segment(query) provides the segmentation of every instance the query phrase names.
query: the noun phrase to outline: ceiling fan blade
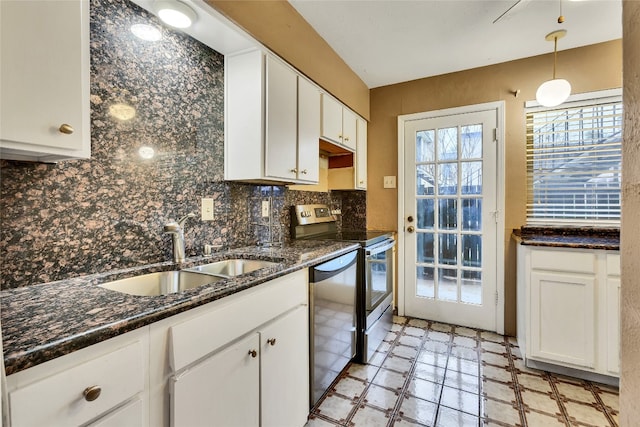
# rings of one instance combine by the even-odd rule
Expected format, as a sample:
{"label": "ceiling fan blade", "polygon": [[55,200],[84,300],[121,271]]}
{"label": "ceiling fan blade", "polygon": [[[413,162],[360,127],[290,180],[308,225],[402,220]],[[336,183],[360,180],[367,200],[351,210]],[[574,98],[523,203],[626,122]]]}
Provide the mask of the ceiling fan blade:
{"label": "ceiling fan blade", "polygon": [[506,16],[517,8],[518,8],[529,1],[530,0],[516,0],[514,4],[513,4],[508,8],[492,22],[494,24]]}

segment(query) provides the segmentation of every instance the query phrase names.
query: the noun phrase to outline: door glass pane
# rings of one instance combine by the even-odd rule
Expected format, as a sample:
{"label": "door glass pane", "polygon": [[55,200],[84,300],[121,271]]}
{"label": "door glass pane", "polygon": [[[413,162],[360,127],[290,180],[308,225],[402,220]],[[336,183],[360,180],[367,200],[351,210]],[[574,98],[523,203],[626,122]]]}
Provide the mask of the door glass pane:
{"label": "door glass pane", "polygon": [[457,234],[439,234],[439,252],[438,250],[439,259],[438,260],[440,264],[455,265],[457,264]]}
{"label": "door glass pane", "polygon": [[467,303],[478,304],[482,304],[482,292],[481,271],[476,271],[462,270],[461,285],[461,301]]}
{"label": "door glass pane", "polygon": [[482,162],[461,162],[461,181],[460,185],[461,189],[461,194],[482,194]]}
{"label": "door glass pane", "polygon": [[440,199],[438,202],[439,211],[438,209],[438,225],[440,229],[450,230],[457,228],[457,199]]}
{"label": "door glass pane", "polygon": [[467,231],[480,231],[482,226],[481,216],[482,210],[482,199],[461,199],[462,207],[462,230]]}
{"label": "door glass pane", "polygon": [[417,195],[434,195],[435,179],[435,164],[429,164],[425,165],[417,165],[416,187]]}
{"label": "door glass pane", "polygon": [[466,267],[474,267],[481,268],[482,266],[481,250],[482,240],[480,235],[462,235],[462,265]]}
{"label": "door glass pane", "polygon": [[423,162],[430,162],[435,160],[435,143],[434,145],[435,131],[433,130],[424,130],[416,133],[416,162],[420,163]]}
{"label": "door glass pane", "polygon": [[434,267],[417,267],[417,296],[433,298],[435,297],[434,290]]}
{"label": "door glass pane", "polygon": [[448,128],[438,129],[438,160],[456,160],[458,157],[457,151],[458,149],[457,145],[458,129],[457,127]]}
{"label": "door glass pane", "polygon": [[477,125],[463,126],[461,128],[461,153],[460,157],[463,159],[477,159],[482,158],[482,124]]}
{"label": "door glass pane", "polygon": [[442,195],[457,194],[458,174],[457,175],[458,167],[457,163],[445,163],[443,164],[438,164],[438,194]]}
{"label": "door glass pane", "polygon": [[424,263],[434,263],[434,234],[430,233],[417,233],[417,262]]}
{"label": "door glass pane", "polygon": [[434,228],[434,199],[417,199],[417,227],[421,229]]}
{"label": "door glass pane", "polygon": [[438,299],[443,300],[456,301],[458,300],[457,279],[457,275],[458,271],[455,269],[444,269],[440,268],[438,271]]}

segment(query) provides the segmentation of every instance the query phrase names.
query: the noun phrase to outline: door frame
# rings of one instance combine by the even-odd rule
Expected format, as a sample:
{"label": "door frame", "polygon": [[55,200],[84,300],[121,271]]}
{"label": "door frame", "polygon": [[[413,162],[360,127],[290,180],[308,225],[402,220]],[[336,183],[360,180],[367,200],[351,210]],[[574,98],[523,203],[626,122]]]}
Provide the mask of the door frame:
{"label": "door frame", "polygon": [[497,301],[496,308],[496,330],[498,334],[504,334],[505,308],[505,217],[505,125],[505,101],[496,101],[485,103],[402,115],[398,115],[398,175],[397,179],[398,205],[398,222],[397,226],[398,254],[398,267],[397,271],[398,285],[398,315],[403,316],[405,312],[405,274],[404,267],[405,223],[404,219],[405,193],[405,149],[404,144],[405,130],[405,123],[409,121],[492,110],[496,112],[497,128],[496,132],[497,156],[496,162],[497,168],[497,191],[496,195],[497,212],[496,259],[497,263],[496,278]]}

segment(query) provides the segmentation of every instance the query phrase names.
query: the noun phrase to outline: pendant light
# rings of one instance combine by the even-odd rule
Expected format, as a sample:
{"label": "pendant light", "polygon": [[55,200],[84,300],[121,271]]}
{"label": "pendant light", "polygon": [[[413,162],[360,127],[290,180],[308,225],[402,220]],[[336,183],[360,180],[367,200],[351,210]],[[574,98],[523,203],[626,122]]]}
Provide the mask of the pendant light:
{"label": "pendant light", "polygon": [[554,52],[553,75],[553,79],[546,81],[539,86],[536,93],[536,99],[539,104],[546,107],[553,107],[561,104],[567,100],[571,92],[571,85],[567,80],[556,78],[557,44],[557,40],[565,36],[567,32],[566,30],[558,30],[548,34],[545,38],[548,41],[554,41]]}

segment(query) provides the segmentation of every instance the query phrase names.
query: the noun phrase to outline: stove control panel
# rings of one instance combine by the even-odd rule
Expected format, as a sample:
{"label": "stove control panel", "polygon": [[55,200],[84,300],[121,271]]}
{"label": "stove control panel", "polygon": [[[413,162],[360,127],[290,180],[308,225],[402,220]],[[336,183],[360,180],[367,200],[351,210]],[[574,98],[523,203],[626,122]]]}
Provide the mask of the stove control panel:
{"label": "stove control panel", "polygon": [[326,205],[318,204],[310,204],[308,205],[297,205],[292,207],[292,222],[298,225],[304,225],[331,222],[335,222],[336,218],[331,212],[330,208]]}

